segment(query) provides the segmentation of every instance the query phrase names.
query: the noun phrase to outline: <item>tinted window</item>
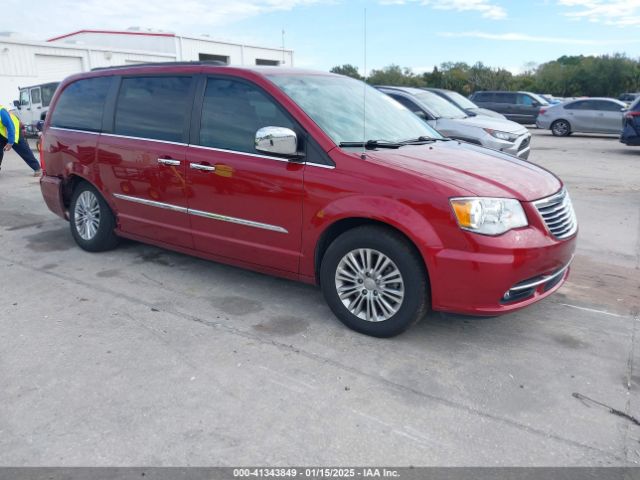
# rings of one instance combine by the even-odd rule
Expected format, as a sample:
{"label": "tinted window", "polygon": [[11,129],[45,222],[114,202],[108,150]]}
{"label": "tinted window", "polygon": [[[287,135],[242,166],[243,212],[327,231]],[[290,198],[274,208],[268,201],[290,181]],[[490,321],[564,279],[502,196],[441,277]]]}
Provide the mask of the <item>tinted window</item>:
{"label": "tinted window", "polygon": [[418,114],[423,113],[421,108],[416,104],[410,100],[398,95],[391,94],[390,97],[397,101],[414,113]]}
{"label": "tinted window", "polygon": [[41,102],[41,93],[39,88],[35,89],[32,89],[31,92],[31,102],[34,104],[40,104]]}
{"label": "tinted window", "polygon": [[493,101],[493,94],[488,92],[476,92],[473,96],[473,101],[480,102],[488,102]]}
{"label": "tinted window", "polygon": [[540,105],[544,106],[548,106],[549,102],[541,96],[534,93],[528,92],[524,94],[522,94],[528,97],[533,101],[537,101]]}
{"label": "tinted window", "polygon": [[42,87],[42,96],[43,106],[47,107],[51,104],[50,103],[58,85],[56,84],[52,84],[54,85],[46,85]]}
{"label": "tinted window", "polygon": [[611,101],[601,100],[596,100],[592,102],[592,109],[600,111],[616,112],[620,112],[624,106]]}
{"label": "tinted window", "polygon": [[57,102],[52,117],[51,125],[55,127],[67,128],[88,131],[100,131],[102,127],[102,119],[105,100],[111,81],[110,77],[102,77],[80,80],[69,85],[64,89]]}
{"label": "tinted window", "polygon": [[452,91],[447,91],[444,96],[459,107],[465,109],[472,109],[477,107],[472,101],[460,94],[456,92]]}
{"label": "tinted window", "polygon": [[586,101],[577,101],[575,102],[569,103],[564,105],[564,108],[570,110],[584,110],[588,109],[588,102]]}
{"label": "tinted window", "polygon": [[527,106],[533,106],[534,101],[535,101],[531,96],[523,94],[518,94],[517,97],[517,104]]}
{"label": "tinted window", "polygon": [[414,95],[423,104],[437,117],[455,119],[466,118],[467,114],[462,110],[447,100],[434,93],[426,91],[422,91]]}
{"label": "tinted window", "polygon": [[595,100],[585,100],[581,101],[575,102],[565,107],[571,110],[586,110],[597,111],[603,109],[600,104],[602,102]]}
{"label": "tinted window", "polygon": [[640,97],[638,97],[635,101],[629,108],[630,111],[640,111]]}
{"label": "tinted window", "polygon": [[184,138],[184,125],[190,110],[190,89],[192,81],[192,77],[175,77],[164,76],[160,77],[146,77],[124,78],[121,85],[116,110],[114,132],[120,135],[176,142],[182,142]]}
{"label": "tinted window", "polygon": [[251,153],[256,153],[255,146],[255,134],[261,128],[269,126],[283,127],[294,129],[295,125],[289,117],[281,110],[277,104],[258,88],[247,83],[234,80],[222,79],[208,79],[202,109],[200,137],[200,145],[223,149]]}
{"label": "tinted window", "polygon": [[499,103],[511,104],[515,104],[516,102],[516,95],[515,93],[503,92],[498,92],[494,93],[494,102]]}

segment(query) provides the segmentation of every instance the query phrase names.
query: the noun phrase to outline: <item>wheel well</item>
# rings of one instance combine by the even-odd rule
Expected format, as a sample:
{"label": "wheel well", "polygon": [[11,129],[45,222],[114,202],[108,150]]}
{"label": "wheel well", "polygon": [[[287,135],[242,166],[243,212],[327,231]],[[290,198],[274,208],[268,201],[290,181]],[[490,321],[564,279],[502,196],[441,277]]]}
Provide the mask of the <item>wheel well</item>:
{"label": "wheel well", "polygon": [[77,186],[77,185],[86,180],[80,176],[74,175],[70,175],[64,185],[62,191],[63,202],[67,209],[70,205],[73,192]]}
{"label": "wheel well", "polygon": [[340,220],[329,226],[322,234],[316,246],[315,259],[315,273],[316,283],[320,285],[320,268],[322,260],[326,251],[333,241],[342,234],[348,231],[361,226],[368,225],[377,226],[391,230],[401,235],[414,250],[422,262],[422,266],[427,274],[427,281],[429,281],[427,268],[423,258],[419,250],[413,241],[402,231],[386,223],[368,218],[353,217]]}

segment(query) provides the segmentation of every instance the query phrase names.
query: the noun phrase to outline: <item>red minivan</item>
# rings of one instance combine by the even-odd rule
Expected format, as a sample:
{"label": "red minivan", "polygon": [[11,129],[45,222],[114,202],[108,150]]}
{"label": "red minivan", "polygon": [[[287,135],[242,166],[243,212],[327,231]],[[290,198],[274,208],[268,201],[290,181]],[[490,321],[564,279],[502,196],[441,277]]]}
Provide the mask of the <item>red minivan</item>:
{"label": "red minivan", "polygon": [[577,223],[569,196],[561,181],[548,171],[512,156],[444,138],[395,100],[355,79],[326,73],[278,68],[237,68],[198,63],[178,63],[109,68],[67,78],[58,89],[44,127],[42,194],[51,211],[70,221],[71,233],[80,247],[91,252],[115,248],[120,236],[205,258],[321,286],[328,305],[342,322],[360,332],[381,337],[396,335],[421,319],[430,309],[476,315],[496,315],[522,308],[555,292],[566,279],[576,243]]}

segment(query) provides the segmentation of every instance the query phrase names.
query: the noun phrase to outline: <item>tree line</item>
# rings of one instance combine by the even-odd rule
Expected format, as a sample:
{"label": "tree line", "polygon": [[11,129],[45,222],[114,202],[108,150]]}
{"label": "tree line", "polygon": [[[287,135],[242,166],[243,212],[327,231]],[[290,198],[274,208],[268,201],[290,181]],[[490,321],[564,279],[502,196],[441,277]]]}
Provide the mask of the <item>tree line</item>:
{"label": "tree line", "polygon": [[[518,75],[502,68],[493,68],[480,62],[472,65],[462,62],[446,62],[428,72],[416,74],[409,68],[404,68],[394,64],[370,72],[366,79],[369,84],[403,86],[443,88],[456,91],[466,96],[476,91],[489,90],[525,90],[562,97],[591,96],[617,97],[622,92],[640,92],[640,59],[636,60],[621,54],[596,56],[563,56],[555,60],[540,65],[528,64],[526,70]],[[348,64],[331,68],[331,72],[365,80],[356,67]]]}

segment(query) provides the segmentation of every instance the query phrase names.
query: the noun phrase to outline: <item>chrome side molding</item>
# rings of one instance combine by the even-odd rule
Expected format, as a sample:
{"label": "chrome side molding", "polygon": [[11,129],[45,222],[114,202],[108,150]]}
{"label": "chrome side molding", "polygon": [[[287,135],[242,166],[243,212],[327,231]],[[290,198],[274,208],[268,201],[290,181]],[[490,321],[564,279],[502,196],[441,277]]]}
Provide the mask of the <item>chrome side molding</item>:
{"label": "chrome side molding", "polygon": [[187,214],[240,225],[272,231],[274,232],[288,234],[289,232],[283,227],[255,221],[199,210],[189,208],[167,203],[116,193],[112,195],[119,199],[135,203]]}

